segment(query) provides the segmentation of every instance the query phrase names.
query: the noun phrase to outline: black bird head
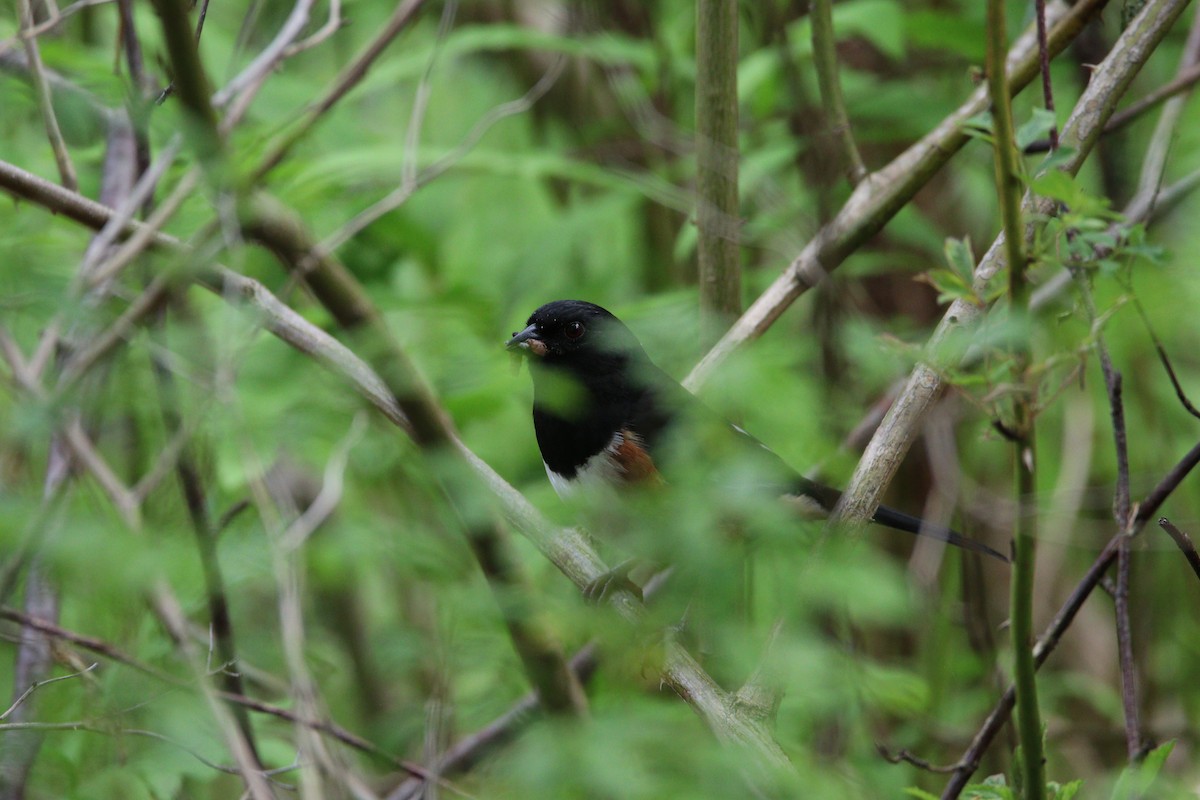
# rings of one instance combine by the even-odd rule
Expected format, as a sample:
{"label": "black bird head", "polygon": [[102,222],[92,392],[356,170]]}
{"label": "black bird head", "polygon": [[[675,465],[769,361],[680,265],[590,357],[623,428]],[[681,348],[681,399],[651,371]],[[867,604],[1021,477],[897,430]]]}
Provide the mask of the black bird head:
{"label": "black bird head", "polygon": [[630,330],[607,310],[590,302],[575,300],[559,300],[542,305],[528,319],[525,329],[514,333],[506,345],[507,350],[527,353],[535,357],[537,365],[574,371],[605,372],[624,367],[630,360],[645,356],[641,347]]}

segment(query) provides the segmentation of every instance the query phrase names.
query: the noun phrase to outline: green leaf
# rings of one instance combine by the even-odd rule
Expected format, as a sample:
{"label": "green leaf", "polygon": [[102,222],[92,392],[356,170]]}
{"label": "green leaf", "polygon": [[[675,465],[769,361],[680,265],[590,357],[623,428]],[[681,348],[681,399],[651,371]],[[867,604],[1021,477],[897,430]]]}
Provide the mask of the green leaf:
{"label": "green leaf", "polygon": [[1112,796],[1113,800],[1131,800],[1135,798],[1149,796],[1148,792],[1173,749],[1175,742],[1171,740],[1154,749],[1139,763],[1128,766],[1122,773],[1116,784]]}
{"label": "green leaf", "polygon": [[905,789],[905,794],[911,797],[918,798],[918,800],[937,800],[938,796],[929,792],[923,790],[916,787],[909,787]]}
{"label": "green leaf", "polygon": [[1024,151],[1029,145],[1038,140],[1047,138],[1051,129],[1055,126],[1056,120],[1053,112],[1043,108],[1035,108],[1029,120],[1020,126],[1016,132],[1016,142],[1019,150]]}
{"label": "green leaf", "polygon": [[834,4],[833,9],[833,19],[835,30],[839,39],[854,35],[860,36],[889,58],[899,60],[904,57],[906,48],[904,18],[905,10],[894,0],[853,0]]}
{"label": "green leaf", "polygon": [[1082,189],[1071,175],[1058,170],[1052,170],[1035,177],[1031,183],[1031,187],[1034,192],[1048,198],[1062,202],[1070,207],[1074,206],[1082,193]]}
{"label": "green leaf", "polygon": [[944,253],[948,267],[967,283],[970,283],[974,276],[975,262],[969,236],[958,239],[949,236],[944,243]]}
{"label": "green leaf", "polygon": [[1075,780],[1063,785],[1052,782],[1048,783],[1048,788],[1050,788],[1052,793],[1052,800],[1072,800],[1083,785],[1083,780]]}

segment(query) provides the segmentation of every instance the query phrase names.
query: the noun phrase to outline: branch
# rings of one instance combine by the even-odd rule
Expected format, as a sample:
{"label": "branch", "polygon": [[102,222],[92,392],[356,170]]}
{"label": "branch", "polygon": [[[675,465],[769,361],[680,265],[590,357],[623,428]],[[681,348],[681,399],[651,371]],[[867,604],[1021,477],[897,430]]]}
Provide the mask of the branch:
{"label": "branch", "polygon": [[[945,345],[980,320],[988,310],[961,298],[952,303],[927,344],[929,363],[918,363],[910,374],[907,385],[889,411],[863,455],[842,498],[840,512],[847,521],[868,520],[919,431],[925,415],[936,400],[944,384],[939,370],[950,356]],[[1096,70],[1061,132],[1061,142],[1072,153],[1058,168],[1074,175],[1090,153],[1114,104],[1185,6],[1187,0],[1151,0],[1136,23],[1128,27]],[[1005,237],[996,238],[975,270],[975,287],[981,291],[1005,265]],[[1056,213],[1055,203],[1026,195],[1021,214],[1027,220],[1047,219]],[[1032,223],[1025,229],[1025,239],[1033,235]]]}
{"label": "branch", "polygon": [[[689,374],[684,383],[694,389],[738,346],[764,333],[795,299],[820,282],[885,225],[968,140],[962,124],[987,108],[987,88],[979,87],[968,100],[927,135],[859,185],[833,220],[821,228],[811,241]],[[1047,11],[1048,45],[1051,55],[1062,50],[1106,0],[1080,0],[1070,7],[1055,1]],[[1031,29],[1017,41],[1007,57],[1010,94],[1022,88],[1037,74],[1038,60],[1035,34]]]}
{"label": "branch", "polygon": [[[402,430],[412,431],[414,427],[382,379],[351,350],[283,304],[260,283],[220,267],[207,268],[198,276],[198,283],[230,303],[246,303],[267,330],[345,380]],[[744,713],[683,648],[673,643],[664,655],[663,681],[688,702],[721,740],[746,746],[768,765],[781,770],[793,769],[766,725]],[[498,498],[505,517],[535,544],[545,557],[581,590],[609,571],[581,530],[557,528],[542,516],[531,503],[455,436],[450,445],[465,459]],[[101,228],[113,216],[114,211],[0,160],[0,188],[93,228]],[[620,615],[634,623],[640,623],[645,612],[631,595],[618,591],[610,601]],[[186,251],[186,245],[166,233],[153,233],[154,245],[173,252]],[[141,231],[141,223],[130,221],[126,233]]]}
{"label": "branch", "polygon": [[21,37],[25,50],[32,80],[48,138],[63,186],[73,191],[78,188],[78,181],[74,167],[67,149],[55,114],[50,90],[41,58],[36,35],[32,35],[28,32],[33,28],[33,14],[31,9],[30,0],[17,0],[17,5],[22,33]]}
{"label": "branch", "polygon": [[[1035,666],[1040,667],[1052,652],[1090,594],[1103,580],[1106,572],[1117,557],[1121,539],[1128,534],[1119,532],[1113,536],[1077,585],[1040,638],[1034,650]],[[953,777],[941,794],[941,800],[955,800],[979,766],[981,760],[994,738],[1007,720],[1015,701],[1015,689],[1011,684],[1001,697],[975,736],[961,759]],[[1197,443],[1168,473],[1143,500],[1134,519],[1131,535],[1136,535],[1182,481],[1200,462],[1200,443]]]}
{"label": "branch", "polygon": [[260,181],[286,158],[293,146],[339,101],[364,78],[375,61],[398,34],[404,30],[426,0],[401,0],[382,30],[342,72],[331,87],[305,114],[292,130],[280,138],[263,159],[253,176],[253,180]]}
{"label": "branch", "polygon": [[1189,536],[1178,528],[1165,517],[1158,519],[1159,526],[1168,533],[1184,555],[1186,559],[1199,579],[1200,577],[1200,556]]}
{"label": "branch", "polygon": [[[316,255],[317,244],[300,221],[288,210],[269,198],[259,197],[247,207],[244,233],[274,253],[284,267],[304,279],[313,293],[344,330],[357,335],[366,353],[411,423],[415,443],[429,455],[444,453],[457,438],[451,422],[363,289],[344,266],[327,255]],[[585,711],[586,700],[581,687],[568,668],[560,648],[536,610],[532,588],[515,555],[506,530],[498,520],[471,522],[462,519],[463,532],[496,597],[509,633],[533,685],[541,691],[549,709],[578,715]],[[439,482],[451,509],[469,508],[473,487],[441,475]]]}

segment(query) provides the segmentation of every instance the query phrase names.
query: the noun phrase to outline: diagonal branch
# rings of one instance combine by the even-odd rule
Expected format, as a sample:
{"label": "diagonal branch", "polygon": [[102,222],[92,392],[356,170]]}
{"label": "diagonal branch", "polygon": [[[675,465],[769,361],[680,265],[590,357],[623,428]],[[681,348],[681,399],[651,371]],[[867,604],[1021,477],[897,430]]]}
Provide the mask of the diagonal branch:
{"label": "diagonal branch", "polygon": [[[684,383],[691,389],[704,382],[734,349],[765,332],[798,297],[821,281],[884,226],[968,140],[963,123],[988,108],[986,87],[980,86],[963,105],[944,119],[936,128],[888,164],[861,182],[834,219],[820,229],[811,241],[690,373]],[[1105,4],[1105,0],[1082,0],[1069,7],[1058,1],[1047,8],[1048,48],[1051,55],[1060,52],[1079,32],[1087,21]],[[1038,71],[1038,56],[1035,32],[1031,28],[1012,46],[1007,59],[1010,93],[1015,93],[1031,81]]]}
{"label": "diagonal branch", "polygon": [[[394,424],[414,436],[412,423],[383,380],[355,353],[284,304],[258,282],[220,267],[209,267],[198,276],[198,283],[227,301],[248,306],[267,330],[310,357],[354,387]],[[466,461],[498,499],[504,517],[522,533],[576,586],[583,589],[609,570],[581,530],[556,528],[518,491],[453,434],[448,444]],[[741,710],[683,647],[671,642],[663,660],[663,681],[692,706],[722,741],[737,743],[750,749],[764,763],[782,771],[792,769],[786,755],[775,740],[766,724]],[[115,211],[0,160],[0,188],[96,229],[103,227]],[[637,624],[644,616],[644,610],[630,594],[617,592],[611,604],[626,619]],[[188,247],[167,233],[153,233],[154,246],[173,252],[183,252]],[[137,221],[128,222],[125,233],[133,233],[145,227]]]}
{"label": "diagonal branch", "polygon": [[[848,521],[868,520],[919,431],[921,422],[944,386],[939,367],[947,356],[943,345],[981,319],[987,310],[961,298],[952,303],[928,342],[931,363],[918,363],[910,374],[907,386],[892,406],[863,455],[838,508]],[[1186,0],[1158,0],[1147,4],[1142,14],[1121,36],[1104,62],[1096,69],[1089,84],[1063,128],[1060,141],[1072,154],[1058,167],[1071,174],[1077,172],[1098,138],[1114,104],[1186,5]],[[982,288],[1006,265],[1003,236],[995,240],[975,270],[975,286]],[[1055,214],[1055,203],[1027,195],[1022,205],[1022,216],[1030,220],[1044,219]],[[1032,225],[1026,225],[1025,238],[1032,236]]]}

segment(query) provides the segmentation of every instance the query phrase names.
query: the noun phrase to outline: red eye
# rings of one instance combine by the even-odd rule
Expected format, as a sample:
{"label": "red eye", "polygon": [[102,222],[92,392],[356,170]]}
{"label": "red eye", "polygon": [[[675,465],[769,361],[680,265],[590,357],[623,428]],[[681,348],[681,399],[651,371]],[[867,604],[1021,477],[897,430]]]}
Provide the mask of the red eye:
{"label": "red eye", "polygon": [[568,339],[575,340],[579,339],[585,333],[585,328],[583,324],[577,321],[575,321],[568,324],[565,329],[565,334]]}

